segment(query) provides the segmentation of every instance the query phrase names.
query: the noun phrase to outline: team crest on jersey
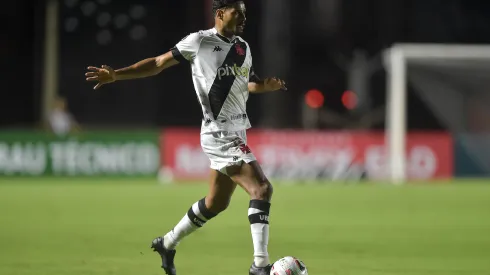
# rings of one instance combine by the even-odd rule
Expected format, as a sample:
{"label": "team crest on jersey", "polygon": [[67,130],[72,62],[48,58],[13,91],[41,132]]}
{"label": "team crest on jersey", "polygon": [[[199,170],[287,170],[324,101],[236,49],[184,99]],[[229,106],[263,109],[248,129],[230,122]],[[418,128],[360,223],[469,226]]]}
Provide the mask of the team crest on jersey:
{"label": "team crest on jersey", "polygon": [[241,56],[245,55],[246,52],[245,51],[240,45],[241,44],[235,44],[235,47],[237,54]]}

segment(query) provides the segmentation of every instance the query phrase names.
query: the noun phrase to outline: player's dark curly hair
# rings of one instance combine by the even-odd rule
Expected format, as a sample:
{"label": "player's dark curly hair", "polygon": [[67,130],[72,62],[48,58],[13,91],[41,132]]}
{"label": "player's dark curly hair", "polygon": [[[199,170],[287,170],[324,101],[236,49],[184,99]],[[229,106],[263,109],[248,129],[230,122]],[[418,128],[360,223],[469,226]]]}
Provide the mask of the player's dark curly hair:
{"label": "player's dark curly hair", "polygon": [[228,7],[230,7],[239,2],[244,1],[242,0],[213,0],[212,11],[213,16],[217,16],[216,15],[217,10]]}

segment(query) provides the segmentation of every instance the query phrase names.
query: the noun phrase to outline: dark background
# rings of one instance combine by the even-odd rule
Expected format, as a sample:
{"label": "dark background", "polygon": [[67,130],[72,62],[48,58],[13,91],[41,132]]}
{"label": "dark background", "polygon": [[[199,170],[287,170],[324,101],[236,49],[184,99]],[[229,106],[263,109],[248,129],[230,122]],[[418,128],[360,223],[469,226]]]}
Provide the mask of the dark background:
{"label": "dark background", "polygon": [[[360,117],[368,111],[385,105],[385,74],[382,68],[373,73],[369,83],[369,96],[371,103],[367,110],[352,114],[342,105],[340,98],[348,87],[346,71],[339,66],[339,58],[349,60],[354,50],[360,49],[376,60],[382,50],[396,42],[485,43],[490,42],[490,1],[469,0],[323,0],[332,6],[330,13],[314,17],[312,11],[313,0],[279,1],[290,8],[283,14],[271,10],[271,0],[246,0],[248,21],[244,37],[252,48],[255,67],[260,75],[283,77],[288,83],[289,90],[279,95],[253,95],[249,102],[248,111],[253,125],[257,127],[286,128],[301,128],[300,103],[308,89],[317,88],[324,92],[326,100],[324,108],[348,116]],[[188,0],[141,0],[93,1],[98,8],[92,15],[85,15],[80,7],[85,1],[60,1],[59,31],[60,41],[59,94],[67,98],[70,110],[81,124],[90,127],[131,127],[200,126],[201,115],[191,81],[189,67],[184,65],[173,68],[156,77],[140,80],[119,82],[97,91],[92,90],[92,83],[85,82],[84,73],[87,66],[107,64],[115,68],[129,65],[144,58],[164,53],[188,33],[209,28],[209,5],[206,1]],[[35,127],[40,124],[41,112],[45,1],[18,0],[3,2],[0,17],[3,32],[0,45],[2,88],[2,97],[0,103],[0,128]],[[409,91],[408,123],[410,129],[441,129],[440,123],[413,92]],[[111,23],[104,27],[98,26],[96,16],[103,12],[109,12],[113,19],[119,14],[126,14],[136,3],[146,9],[145,17],[138,19],[130,18],[127,26],[120,28]],[[263,37],[271,37],[263,30],[270,28],[282,29],[287,35],[272,37],[271,47],[263,47],[270,43]],[[139,40],[130,39],[131,29],[136,26],[146,27],[146,36]],[[108,45],[97,43],[97,34],[102,30],[109,31],[113,37]],[[69,18],[78,18],[77,27],[72,31],[67,31],[66,23]],[[288,49],[286,58],[275,58],[272,50],[281,50],[283,46]],[[288,67],[287,72],[276,69],[284,65]],[[372,128],[385,127],[381,121]]]}

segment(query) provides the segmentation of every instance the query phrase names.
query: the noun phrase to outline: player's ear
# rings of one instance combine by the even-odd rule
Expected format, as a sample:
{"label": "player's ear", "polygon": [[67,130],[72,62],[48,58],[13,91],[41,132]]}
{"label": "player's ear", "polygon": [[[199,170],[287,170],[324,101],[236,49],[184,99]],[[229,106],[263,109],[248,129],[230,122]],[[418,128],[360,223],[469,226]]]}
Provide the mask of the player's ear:
{"label": "player's ear", "polygon": [[221,20],[223,20],[224,16],[224,10],[222,9],[218,9],[216,12],[216,16]]}

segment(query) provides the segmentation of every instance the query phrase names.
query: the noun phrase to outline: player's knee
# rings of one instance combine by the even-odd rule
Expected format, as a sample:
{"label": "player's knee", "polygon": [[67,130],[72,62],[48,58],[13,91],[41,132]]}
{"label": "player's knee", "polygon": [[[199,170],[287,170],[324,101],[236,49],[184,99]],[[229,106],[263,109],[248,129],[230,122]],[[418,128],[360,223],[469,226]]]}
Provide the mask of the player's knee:
{"label": "player's knee", "polygon": [[265,200],[269,201],[271,199],[273,192],[273,188],[269,181],[265,180],[259,184],[251,190],[251,194],[252,199]]}

